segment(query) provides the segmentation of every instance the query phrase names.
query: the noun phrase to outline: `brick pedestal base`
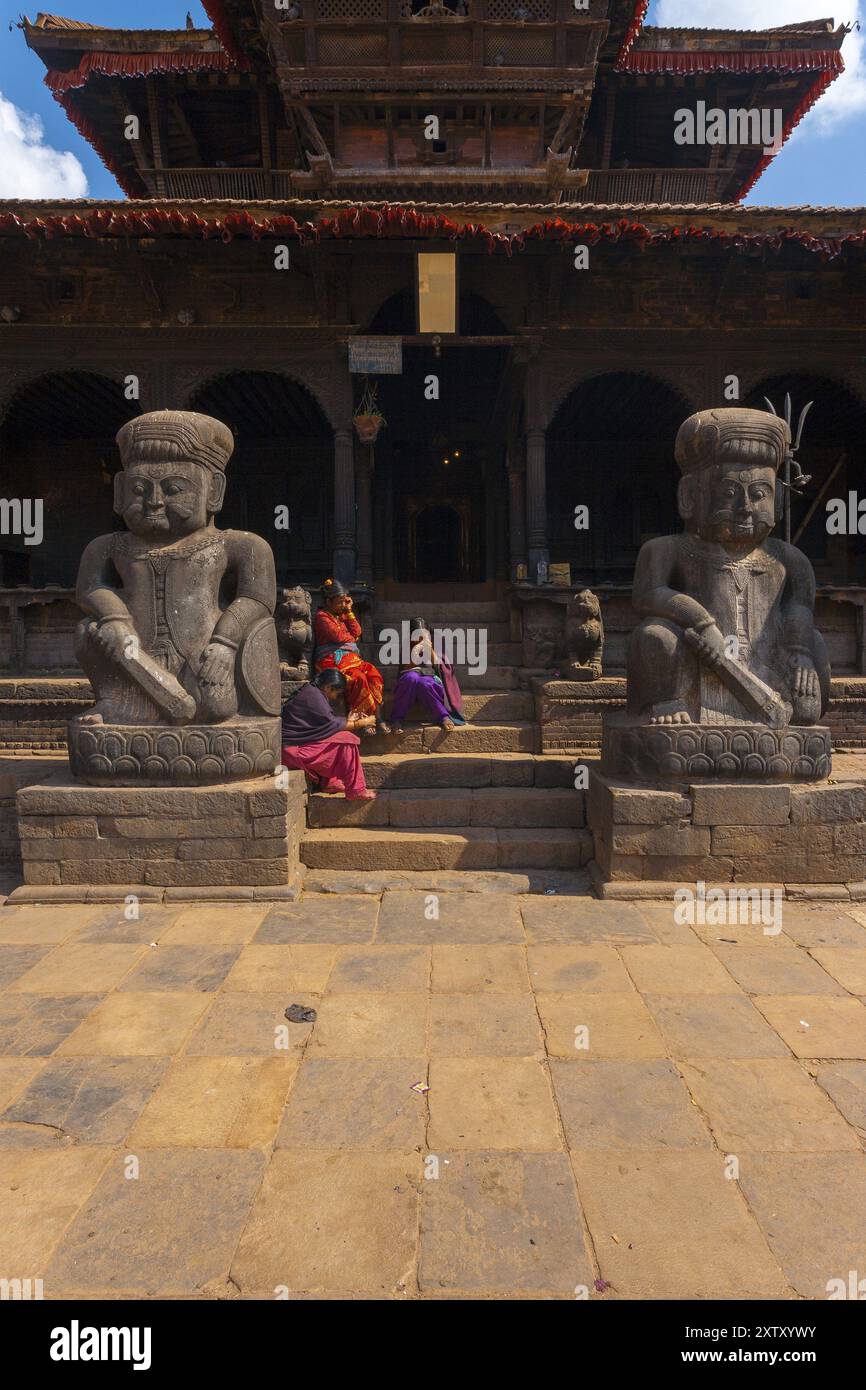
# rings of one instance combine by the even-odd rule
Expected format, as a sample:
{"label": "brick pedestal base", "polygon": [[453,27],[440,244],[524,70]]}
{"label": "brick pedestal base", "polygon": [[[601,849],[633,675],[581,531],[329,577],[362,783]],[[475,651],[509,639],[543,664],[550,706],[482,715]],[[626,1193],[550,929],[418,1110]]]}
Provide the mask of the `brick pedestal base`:
{"label": "brick pedestal base", "polygon": [[653,884],[738,882],[807,885],[835,885],[862,886],[866,873],[866,784],[863,780],[789,784],[742,781],[686,784],[678,789],[660,790],[591,773],[586,817],[595,841],[595,884],[644,884],[647,897]]}
{"label": "brick pedestal base", "polygon": [[47,889],[73,885],[118,885],[118,897],[141,886],[169,890],[194,890],[183,896],[219,897],[221,888],[242,888],[285,887],[298,879],[298,844],[304,821],[306,790],[302,772],[282,773],[283,787],[273,777],[206,787],[177,788],[128,787],[94,788],[75,781],[64,771],[17,791],[17,812],[25,885]]}

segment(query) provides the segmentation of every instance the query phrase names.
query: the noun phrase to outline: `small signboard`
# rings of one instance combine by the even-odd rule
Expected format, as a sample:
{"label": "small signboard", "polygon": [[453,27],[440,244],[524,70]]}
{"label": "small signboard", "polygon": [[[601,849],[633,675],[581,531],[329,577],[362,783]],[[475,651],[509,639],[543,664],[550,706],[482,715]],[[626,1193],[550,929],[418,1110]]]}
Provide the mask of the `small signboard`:
{"label": "small signboard", "polygon": [[402,375],[402,337],[375,336],[377,337],[352,337],[348,339],[350,373],[376,375]]}

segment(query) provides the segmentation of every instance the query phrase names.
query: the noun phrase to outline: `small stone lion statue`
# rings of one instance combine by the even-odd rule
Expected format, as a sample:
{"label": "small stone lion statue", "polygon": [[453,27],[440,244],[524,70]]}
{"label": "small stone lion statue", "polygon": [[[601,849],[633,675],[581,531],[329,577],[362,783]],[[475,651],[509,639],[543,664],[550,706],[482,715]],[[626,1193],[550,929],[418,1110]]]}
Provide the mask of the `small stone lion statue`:
{"label": "small stone lion statue", "polygon": [[279,589],[275,614],[280,660],[280,672],[282,680],[302,682],[309,679],[313,640],[311,612],[312,594],[302,587]]}
{"label": "small stone lion statue", "polygon": [[601,678],[604,637],[604,630],[599,599],[590,589],[584,589],[574,594],[569,602],[565,630],[565,657],[560,673],[562,680],[589,681]]}

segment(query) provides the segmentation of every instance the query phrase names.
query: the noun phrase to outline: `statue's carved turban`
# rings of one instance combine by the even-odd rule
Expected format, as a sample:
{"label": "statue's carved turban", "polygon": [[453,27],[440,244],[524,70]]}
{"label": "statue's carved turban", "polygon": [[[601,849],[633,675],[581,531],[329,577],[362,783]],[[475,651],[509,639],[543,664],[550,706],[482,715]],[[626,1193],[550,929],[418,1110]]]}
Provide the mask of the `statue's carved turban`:
{"label": "statue's carved turban", "polygon": [[785,420],[767,412],[739,407],[730,407],[702,411],[692,415],[681,426],[677,435],[675,451],[677,464],[684,475],[730,461],[753,466],[771,466],[778,472],[790,447],[792,435]]}
{"label": "statue's carved turban", "polygon": [[194,412],[164,410],[146,413],[127,422],[119,431],[116,438],[124,468],[141,463],[170,462],[191,462],[223,474],[234,447],[232,431],[218,419]]}

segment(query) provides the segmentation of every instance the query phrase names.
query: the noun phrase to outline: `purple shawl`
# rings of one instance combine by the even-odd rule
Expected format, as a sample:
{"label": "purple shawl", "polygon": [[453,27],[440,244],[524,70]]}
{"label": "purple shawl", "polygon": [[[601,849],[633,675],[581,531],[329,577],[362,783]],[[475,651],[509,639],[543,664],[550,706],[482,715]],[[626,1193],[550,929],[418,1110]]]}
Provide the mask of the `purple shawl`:
{"label": "purple shawl", "polygon": [[451,666],[444,658],[440,656],[439,669],[438,673],[442,681],[447,702],[452,712],[463,718],[462,697],[458,682]]}
{"label": "purple shawl", "polygon": [[346,719],[335,715],[327,697],[313,683],[307,683],[282,706],[282,742],[284,746],[297,746],[322,741],[346,729]]}

